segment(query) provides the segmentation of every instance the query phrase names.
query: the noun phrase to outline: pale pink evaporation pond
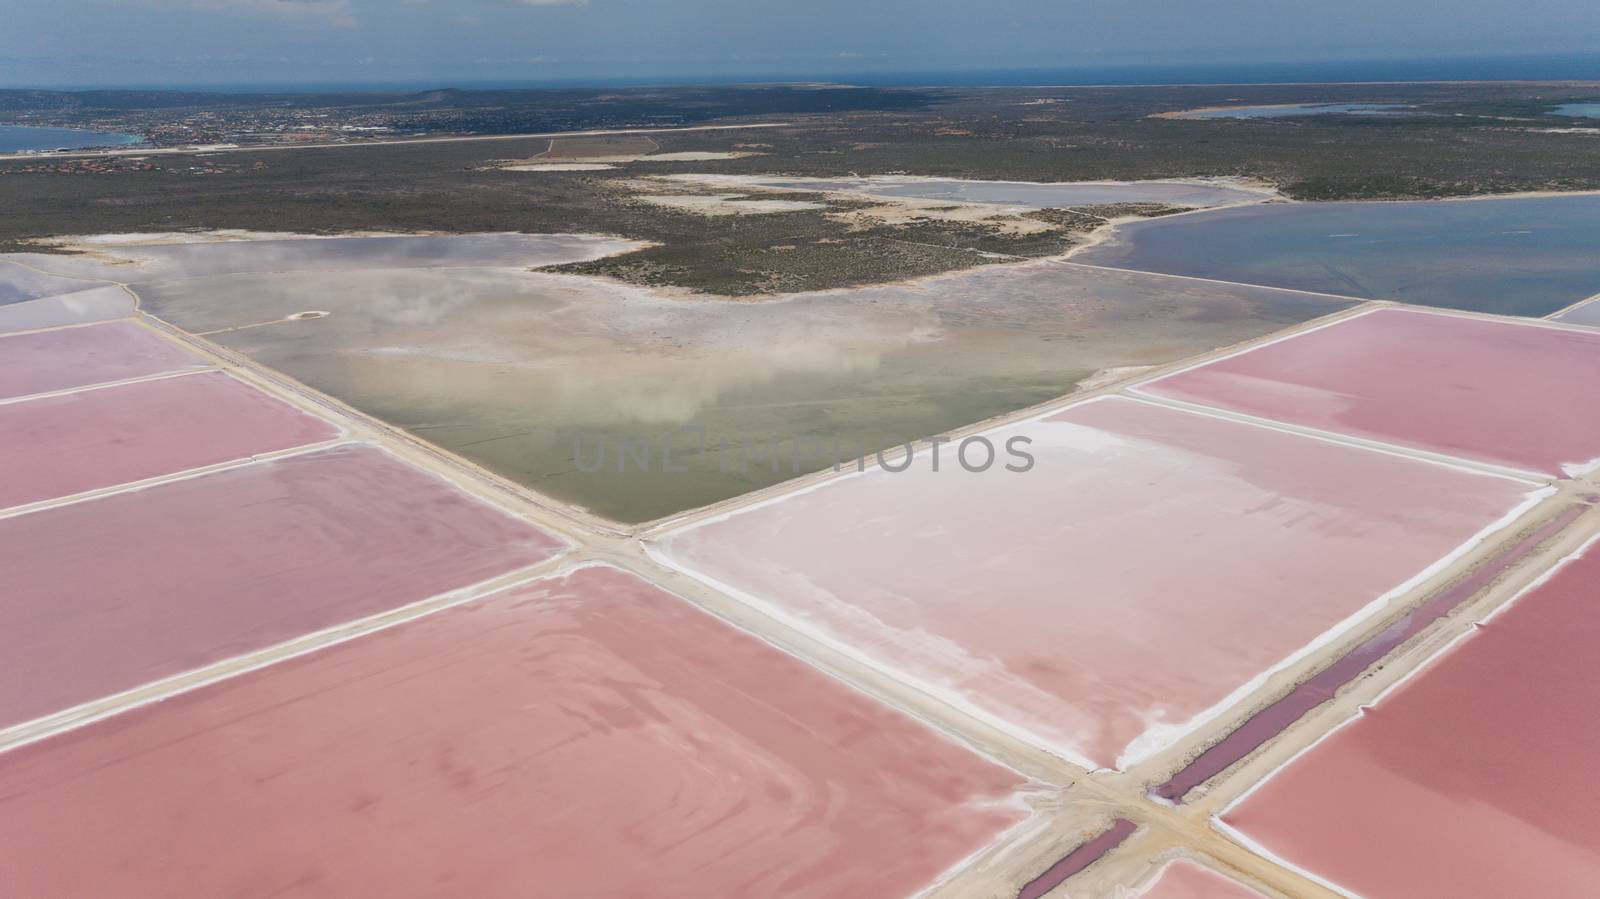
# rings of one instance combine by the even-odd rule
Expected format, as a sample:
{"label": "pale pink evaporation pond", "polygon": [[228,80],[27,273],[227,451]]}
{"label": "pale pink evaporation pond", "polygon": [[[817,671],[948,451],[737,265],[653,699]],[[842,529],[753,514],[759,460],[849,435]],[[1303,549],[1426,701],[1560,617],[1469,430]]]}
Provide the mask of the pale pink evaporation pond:
{"label": "pale pink evaporation pond", "polygon": [[57,327],[123,318],[135,314],[135,305],[132,296],[121,288],[112,286],[87,289],[58,296],[0,305],[0,333]]}
{"label": "pale pink evaporation pond", "polygon": [[692,574],[722,585],[948,697],[970,703],[1071,758],[1105,768],[1145,756],[1241,688],[1530,501],[1532,484],[1115,397],[1086,403],[1047,418],[990,433],[997,448],[1013,436],[1028,436],[1037,463],[1030,472],[966,473],[947,456],[938,474],[922,463],[904,474],[870,471],[664,537],[652,550]]}
{"label": "pale pink evaporation pond", "polygon": [[5,447],[4,466],[0,468],[0,508],[51,499],[332,439],[340,433],[336,427],[220,372],[203,373],[52,396],[0,406],[0,445]]}
{"label": "pale pink evaporation pond", "polygon": [[1224,815],[1224,821],[1284,860],[1367,899],[1458,899],[1465,896],[1593,899],[1600,884],[1600,770],[1596,763],[1600,734],[1600,617],[1595,584],[1600,583],[1600,554],[1592,546],[1581,559],[1571,562],[1366,711],[1281,770]]}
{"label": "pale pink evaporation pond", "polygon": [[0,399],[29,395],[206,366],[205,360],[152,330],[131,321],[114,321],[105,323],[47,331],[0,336]]}
{"label": "pale pink evaporation pond", "polygon": [[20,897],[323,896],[444,897],[719,897],[805,899],[910,896],[1024,818],[1024,778],[682,601],[613,568],[591,567],[496,594],[0,755],[0,840],[9,859],[0,869],[0,893]]}
{"label": "pale pink evaporation pond", "polygon": [[542,561],[558,551],[559,540],[373,448],[339,447],[0,519],[0,569],[6,581],[0,596],[0,726],[10,725],[363,616],[375,614]]}
{"label": "pale pink evaporation pond", "polygon": [[1600,298],[1596,298],[1574,307],[1552,317],[1554,321],[1570,324],[1593,326],[1600,326]]}
{"label": "pale pink evaporation pond", "polygon": [[1168,864],[1159,874],[1157,880],[1142,892],[1138,893],[1138,899],[1266,899],[1262,894],[1190,860],[1181,859]]}
{"label": "pale pink evaporation pond", "polygon": [[1397,309],[1383,309],[1294,336],[1141,385],[1142,392],[1363,438],[1556,476],[1600,459],[1600,416],[1585,414],[1600,376],[1600,333]]}

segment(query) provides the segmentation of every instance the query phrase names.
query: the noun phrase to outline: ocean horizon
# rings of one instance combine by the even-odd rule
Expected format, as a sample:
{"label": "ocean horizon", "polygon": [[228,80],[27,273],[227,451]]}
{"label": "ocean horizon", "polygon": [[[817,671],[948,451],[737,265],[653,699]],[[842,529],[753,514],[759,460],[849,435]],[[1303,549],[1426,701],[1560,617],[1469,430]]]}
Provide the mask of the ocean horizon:
{"label": "ocean horizon", "polygon": [[232,82],[194,80],[139,83],[43,83],[0,85],[0,89],[95,90],[111,89],[259,93],[407,92],[434,89],[523,89],[685,86],[820,82],[883,87],[1080,86],[1154,86],[1325,83],[1391,83],[1497,81],[1600,81],[1600,54],[1561,54],[1389,59],[1177,64],[881,69],[848,68],[721,74],[694,73],[585,75],[562,78],[528,79],[449,73],[422,80],[327,80]]}

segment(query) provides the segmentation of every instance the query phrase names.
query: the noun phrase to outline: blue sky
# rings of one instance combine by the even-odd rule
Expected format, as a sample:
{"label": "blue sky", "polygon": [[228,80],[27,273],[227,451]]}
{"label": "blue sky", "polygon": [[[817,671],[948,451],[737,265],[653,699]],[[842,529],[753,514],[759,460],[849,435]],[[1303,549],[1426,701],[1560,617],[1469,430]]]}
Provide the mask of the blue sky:
{"label": "blue sky", "polygon": [[1594,0],[1084,0],[426,0],[4,0],[0,17],[0,85],[304,82],[437,82],[784,76],[962,69],[1029,68],[1593,52],[1600,46],[1600,18]]}

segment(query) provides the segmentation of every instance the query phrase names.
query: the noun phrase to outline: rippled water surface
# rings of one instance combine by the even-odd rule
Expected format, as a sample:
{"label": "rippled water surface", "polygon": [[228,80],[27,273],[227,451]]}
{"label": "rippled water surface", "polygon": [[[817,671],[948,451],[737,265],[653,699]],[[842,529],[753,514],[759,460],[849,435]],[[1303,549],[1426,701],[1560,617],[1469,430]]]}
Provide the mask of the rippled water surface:
{"label": "rippled water surface", "polygon": [[[941,432],[1059,396],[1099,370],[1171,361],[1343,308],[1339,302],[1274,290],[1213,285],[1045,262],[980,269],[903,285],[805,294],[763,301],[675,298],[592,279],[496,268],[236,275],[141,287],[145,311],[242,352],[534,489],[622,521],[641,521],[730,497],[899,442]],[[623,458],[624,445],[649,456]]]}
{"label": "rippled water surface", "polygon": [[1600,195],[1571,195],[1477,200],[1261,205],[1130,223],[1117,228],[1116,238],[1073,255],[1074,260],[1125,268],[1514,315],[1545,315],[1600,291]]}

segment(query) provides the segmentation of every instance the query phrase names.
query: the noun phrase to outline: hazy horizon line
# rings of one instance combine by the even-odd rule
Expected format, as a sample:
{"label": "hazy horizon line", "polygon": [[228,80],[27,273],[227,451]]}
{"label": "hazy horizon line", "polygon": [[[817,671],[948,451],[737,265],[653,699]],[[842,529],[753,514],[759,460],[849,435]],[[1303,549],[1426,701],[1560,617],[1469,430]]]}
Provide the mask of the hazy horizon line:
{"label": "hazy horizon line", "polygon": [[246,81],[204,80],[132,82],[67,81],[0,84],[0,90],[82,91],[105,90],[180,91],[204,93],[316,93],[451,90],[515,90],[653,87],[711,87],[820,84],[868,87],[1186,87],[1399,84],[1491,82],[1600,81],[1600,53],[1431,56],[1221,63],[1217,62],[994,67],[982,66],[883,70],[839,69],[727,75],[689,72],[654,75],[581,75],[541,78],[440,76],[422,79],[352,79],[254,80]]}

